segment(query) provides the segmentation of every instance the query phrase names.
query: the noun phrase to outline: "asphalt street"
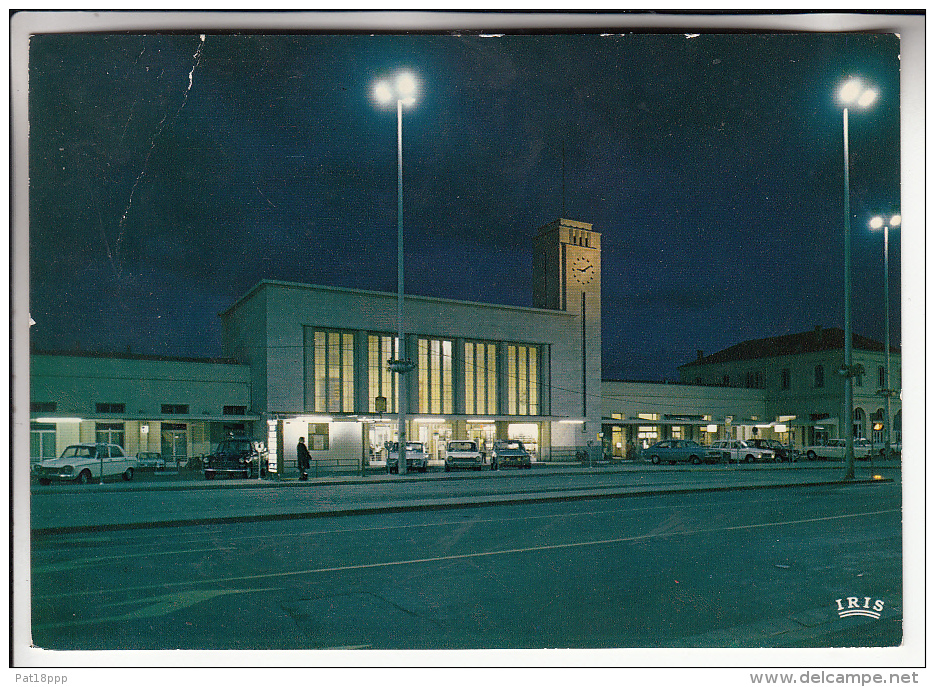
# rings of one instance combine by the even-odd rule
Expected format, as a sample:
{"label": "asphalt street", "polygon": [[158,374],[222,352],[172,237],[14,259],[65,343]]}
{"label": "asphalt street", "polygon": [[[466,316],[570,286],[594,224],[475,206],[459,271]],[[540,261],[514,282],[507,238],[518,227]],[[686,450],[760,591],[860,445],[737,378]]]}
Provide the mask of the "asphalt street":
{"label": "asphalt street", "polygon": [[[47,649],[485,649],[508,648],[893,646],[900,642],[902,610],[900,482],[676,491],[670,482],[687,474],[645,471],[644,482],[655,476],[665,488],[591,498],[568,498],[462,507],[362,510],[354,514],[236,521],[214,520],[192,525],[127,529],[102,527],[74,532],[39,531],[32,539],[32,627],[34,644]],[[573,475],[527,478],[528,472],[482,479],[388,482],[387,490],[413,484],[450,493],[441,483],[460,484],[465,491],[519,491],[517,486],[566,489],[578,483]],[[835,600],[851,597],[883,602],[880,618],[839,617]],[[287,489],[214,489],[197,493],[277,494],[282,499],[316,492],[304,486]],[[110,495],[164,498],[194,491],[114,491]],[[361,488],[336,483],[329,488],[359,499]]]}
{"label": "asphalt street", "polygon": [[[92,528],[141,527],[163,524],[201,523],[373,512],[397,509],[452,507],[459,505],[522,502],[585,497],[598,498],[626,494],[703,489],[725,489],[832,483],[842,480],[845,469],[841,463],[800,463],[775,465],[652,466],[648,464],[595,468],[539,466],[535,469],[453,473],[435,472],[405,475],[335,476],[300,482],[294,479],[277,480],[180,480],[167,476],[154,480],[84,485],[34,486],[31,495],[31,528],[35,534],[48,530],[75,531]],[[898,465],[858,465],[857,478],[869,480],[875,473],[885,477],[899,474]]]}

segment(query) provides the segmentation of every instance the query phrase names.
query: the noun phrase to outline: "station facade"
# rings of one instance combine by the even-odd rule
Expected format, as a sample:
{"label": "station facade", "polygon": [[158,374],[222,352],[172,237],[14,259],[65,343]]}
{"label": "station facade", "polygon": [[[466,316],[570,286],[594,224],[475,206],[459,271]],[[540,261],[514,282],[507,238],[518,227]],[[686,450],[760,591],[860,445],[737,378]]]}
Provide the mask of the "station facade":
{"label": "station facade", "polygon": [[[433,460],[440,461],[445,439],[476,439],[488,448],[495,439],[523,439],[536,461],[569,461],[586,452],[626,458],[628,444],[637,449],[666,438],[689,438],[704,443],[720,438],[775,438],[798,445],[840,435],[844,381],[835,373],[843,361],[843,333],[833,329],[743,343],[680,366],[680,384],[601,380],[601,236],[587,223],[561,219],[541,227],[535,236],[531,308],[406,295],[404,313],[405,353],[416,365],[407,375],[407,439],[422,442]],[[130,454],[151,450],[180,461],[209,452],[223,436],[246,433],[268,444],[273,465],[285,472],[294,468],[297,439],[305,437],[316,469],[344,471],[383,461],[386,444],[396,439],[400,376],[389,371],[387,361],[399,358],[397,294],[263,280],[221,314],[223,359],[197,359],[86,353],[32,353],[30,375],[31,460],[57,455],[70,443],[100,440],[121,444]],[[883,345],[856,336],[854,360],[864,365],[865,376],[855,381],[855,435],[882,440]],[[891,388],[900,388],[899,354],[893,351]],[[890,398],[896,441],[901,415],[898,398]]]}

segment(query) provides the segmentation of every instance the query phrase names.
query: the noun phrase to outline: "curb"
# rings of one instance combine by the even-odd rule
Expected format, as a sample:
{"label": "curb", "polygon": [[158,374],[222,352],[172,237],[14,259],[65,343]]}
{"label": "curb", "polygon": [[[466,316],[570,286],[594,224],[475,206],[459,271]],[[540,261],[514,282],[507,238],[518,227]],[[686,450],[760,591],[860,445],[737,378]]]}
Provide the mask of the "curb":
{"label": "curb", "polygon": [[[434,470],[422,476],[390,476],[381,470],[362,477],[356,474],[348,474],[311,478],[305,482],[294,478],[254,480],[208,480],[194,478],[164,483],[153,481],[126,483],[116,482],[86,487],[98,492],[177,491],[185,490],[281,488],[307,487],[317,485],[335,486],[349,484],[363,484],[385,482],[416,482],[444,475],[445,479],[479,479],[492,478],[488,470],[479,474],[467,471],[462,475]],[[538,463],[526,475],[540,477],[564,474],[568,471],[623,472],[637,472],[639,468],[653,471],[678,472],[692,472],[701,471],[711,474],[726,472],[733,474],[738,471],[758,471],[775,467],[774,464],[707,466],[702,467],[655,465],[646,462],[641,464],[583,466],[573,463]],[[40,487],[30,484],[30,495],[41,495],[55,493],[73,493],[74,485],[58,485],[47,487]],[[822,463],[795,467],[791,464],[779,470],[827,469],[831,466]],[[900,467],[887,465],[876,468],[885,470]]]}
{"label": "curb", "polygon": [[727,485],[702,487],[666,488],[655,490],[639,489],[635,491],[627,491],[616,488],[571,492],[562,494],[517,496],[507,495],[501,498],[486,496],[472,500],[413,502],[407,504],[383,505],[304,512],[228,516],[207,518],[181,519],[152,522],[88,525],[39,528],[31,529],[31,536],[37,537],[107,531],[128,531],[180,526],[199,526],[256,522],[266,522],[360,515],[387,514],[411,511],[430,511],[503,505],[516,505],[526,503],[540,503],[694,493],[803,487],[866,485],[893,483],[892,478],[873,479],[838,480],[789,484]]}

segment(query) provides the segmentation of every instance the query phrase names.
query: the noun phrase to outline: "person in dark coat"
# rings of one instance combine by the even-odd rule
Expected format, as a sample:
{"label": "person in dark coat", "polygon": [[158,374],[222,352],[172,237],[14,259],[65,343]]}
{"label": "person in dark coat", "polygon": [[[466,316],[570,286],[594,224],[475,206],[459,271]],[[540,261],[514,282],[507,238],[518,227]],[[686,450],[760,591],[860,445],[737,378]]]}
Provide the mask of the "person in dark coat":
{"label": "person in dark coat", "polygon": [[310,466],[310,461],[311,457],[308,449],[305,443],[305,437],[300,437],[297,447],[297,462],[300,473],[300,480],[308,480],[308,470]]}

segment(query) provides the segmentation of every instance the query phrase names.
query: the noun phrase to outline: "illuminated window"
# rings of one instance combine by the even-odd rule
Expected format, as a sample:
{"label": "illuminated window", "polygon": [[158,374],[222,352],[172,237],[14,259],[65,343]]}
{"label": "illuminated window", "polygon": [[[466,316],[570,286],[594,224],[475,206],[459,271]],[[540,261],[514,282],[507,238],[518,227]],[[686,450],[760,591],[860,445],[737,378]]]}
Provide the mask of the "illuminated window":
{"label": "illuminated window", "polygon": [[328,423],[310,423],[308,426],[308,441],[307,446],[310,451],[325,451],[329,450],[330,441],[329,432],[330,427]]}
{"label": "illuminated window", "polygon": [[539,361],[538,348],[531,346],[510,344],[507,348],[508,400],[508,413],[512,415],[528,415],[539,414],[539,374],[538,367]]}
{"label": "illuminated window", "polygon": [[451,367],[452,342],[448,340],[419,338],[418,343],[419,412],[435,414],[452,413],[452,392]]}
{"label": "illuminated window", "polygon": [[369,412],[378,412],[376,406],[376,398],[381,397],[386,399],[386,412],[394,413],[398,412],[398,374],[392,372],[388,366],[388,361],[397,359],[398,338],[393,336],[370,335],[368,341],[369,371]]}
{"label": "illuminated window", "polygon": [[496,344],[480,342],[465,342],[464,347],[465,371],[465,409],[468,414],[497,414],[496,355]]}
{"label": "illuminated window", "polygon": [[314,390],[315,404],[314,408],[316,412],[354,412],[353,376],[354,362],[354,332],[315,330],[314,335]]}

